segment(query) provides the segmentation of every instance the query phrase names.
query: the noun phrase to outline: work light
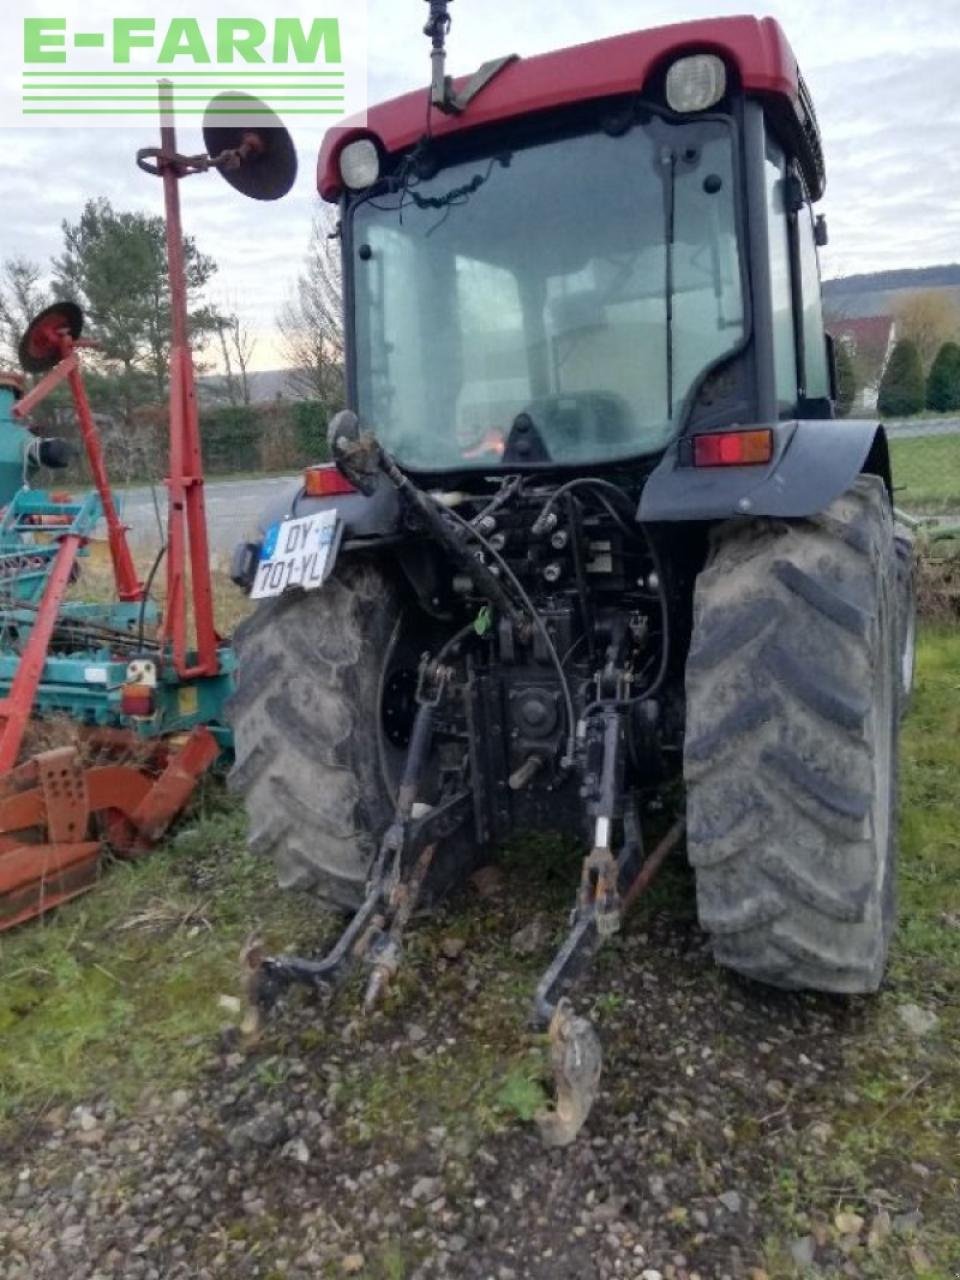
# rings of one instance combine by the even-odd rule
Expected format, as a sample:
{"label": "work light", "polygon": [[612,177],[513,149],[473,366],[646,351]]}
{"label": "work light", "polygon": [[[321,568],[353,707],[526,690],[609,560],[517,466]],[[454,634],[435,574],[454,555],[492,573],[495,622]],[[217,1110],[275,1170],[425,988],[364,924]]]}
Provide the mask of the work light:
{"label": "work light", "polygon": [[367,138],[350,143],[342,150],[339,161],[340,173],[345,186],[351,190],[360,191],[374,184],[380,176],[380,156],[375,143]]}
{"label": "work light", "polygon": [[688,113],[706,110],[713,106],[723,98],[727,85],[726,69],[722,60],[715,55],[699,54],[678,59],[669,68],[666,79],[666,97],[669,108],[678,113]]}

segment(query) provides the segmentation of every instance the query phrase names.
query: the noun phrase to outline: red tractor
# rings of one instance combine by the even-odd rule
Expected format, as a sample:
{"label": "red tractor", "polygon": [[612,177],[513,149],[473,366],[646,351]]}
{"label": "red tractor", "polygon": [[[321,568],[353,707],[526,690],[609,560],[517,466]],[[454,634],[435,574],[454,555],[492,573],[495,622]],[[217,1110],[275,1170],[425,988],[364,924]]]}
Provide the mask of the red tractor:
{"label": "red tractor", "polygon": [[[232,781],[249,807],[252,848],[275,857],[282,885],[308,887],[355,915],[332,955],[321,961],[258,957],[255,992],[265,1002],[287,981],[329,982],[362,939],[372,966],[371,1001],[398,963],[402,930],[423,888],[443,889],[520,827],[584,832],[587,849],[571,932],[539,988],[536,1007],[563,1052],[579,1023],[556,997],[579,955],[618,927],[622,912],[684,829],[701,918],[719,964],[776,986],[856,994],[880,985],[894,923],[898,724],[912,681],[914,621],[910,538],[895,524],[887,436],[878,421],[836,421],[833,350],[824,333],[818,263],[825,170],[814,106],[778,23],[739,16],[649,30],[524,60],[505,58],[456,83],[444,75],[447,2],[430,0],[433,85],[372,109],[365,124],[330,131],[319,158],[319,192],[341,212],[348,410],[330,424],[334,464],[310,469],[303,486],[264,518],[262,537],[237,549],[233,576],[262,603],[237,633],[238,673],[231,714],[238,754]],[[686,813],[644,865],[641,838],[649,801],[682,776]]]}

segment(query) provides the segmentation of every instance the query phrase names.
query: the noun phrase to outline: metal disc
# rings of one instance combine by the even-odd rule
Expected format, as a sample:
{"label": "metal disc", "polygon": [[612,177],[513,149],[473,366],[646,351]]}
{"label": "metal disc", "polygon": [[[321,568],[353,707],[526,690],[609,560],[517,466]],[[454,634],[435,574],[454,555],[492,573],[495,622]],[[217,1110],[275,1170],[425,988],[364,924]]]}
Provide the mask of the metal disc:
{"label": "metal disc", "polygon": [[[277,116],[259,100],[249,95],[238,93],[220,94],[210,102],[204,120],[203,133],[206,150],[211,157],[237,149],[252,136],[258,138],[262,149],[233,169],[221,168],[220,172],[228,183],[243,194],[258,200],[276,200],[285,195],[293,186],[297,172],[297,157],[292,138]],[[247,112],[256,120],[257,124],[243,125],[225,122],[227,111],[235,115]]]}
{"label": "metal disc", "polygon": [[61,359],[60,335],[65,329],[76,342],[82,334],[84,319],[80,306],[68,301],[55,303],[38,314],[30,323],[19,344],[18,353],[21,366],[28,373],[42,373],[54,368]]}

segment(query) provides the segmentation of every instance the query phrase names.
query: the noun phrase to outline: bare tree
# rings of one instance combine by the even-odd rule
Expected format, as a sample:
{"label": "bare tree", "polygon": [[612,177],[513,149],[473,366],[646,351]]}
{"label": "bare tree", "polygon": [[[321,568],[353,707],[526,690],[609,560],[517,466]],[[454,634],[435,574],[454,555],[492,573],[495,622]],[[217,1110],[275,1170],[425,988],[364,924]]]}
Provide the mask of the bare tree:
{"label": "bare tree", "polygon": [[954,298],[949,292],[937,288],[910,293],[896,308],[897,337],[914,343],[920,355],[924,370],[928,370],[944,342],[955,340],[960,336],[960,310]]}
{"label": "bare tree", "polygon": [[31,319],[43,308],[47,301],[46,291],[41,284],[43,272],[39,264],[24,258],[14,257],[4,261],[0,270],[0,345],[3,359],[16,367],[18,363],[18,346],[21,337]]}
{"label": "bare tree", "polygon": [[223,391],[230,406],[249,405],[251,401],[249,368],[258,342],[237,313],[216,313],[214,326],[218,337],[224,371]]}
{"label": "bare tree", "polygon": [[236,378],[233,372],[231,354],[231,344],[228,337],[231,323],[233,318],[219,313],[216,325],[224,367],[224,388],[228,402],[231,406],[235,406],[239,399],[239,391]]}
{"label": "bare tree", "polygon": [[296,395],[326,401],[337,400],[342,396],[344,343],[342,309],[342,276],[339,241],[332,214],[324,211],[315,216],[304,271],[298,276],[293,298],[284,304],[277,316],[281,350],[288,368],[287,383]]}
{"label": "bare tree", "polygon": [[249,376],[249,366],[256,349],[257,341],[238,314],[233,314],[229,328],[229,342],[236,360],[239,373],[240,392],[243,404],[248,406],[251,402],[251,396]]}

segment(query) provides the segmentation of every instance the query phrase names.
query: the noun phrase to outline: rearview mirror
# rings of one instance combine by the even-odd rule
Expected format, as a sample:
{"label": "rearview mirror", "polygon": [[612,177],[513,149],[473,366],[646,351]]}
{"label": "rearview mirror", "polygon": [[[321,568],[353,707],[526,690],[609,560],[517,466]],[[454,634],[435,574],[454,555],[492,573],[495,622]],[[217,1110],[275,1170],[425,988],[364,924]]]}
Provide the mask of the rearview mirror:
{"label": "rearview mirror", "polygon": [[349,410],[342,410],[331,419],[328,429],[328,443],[331,455],[338,469],[351,484],[362,493],[369,497],[375,491],[380,470],[381,450],[375,435],[369,431],[363,431],[356,414]]}

